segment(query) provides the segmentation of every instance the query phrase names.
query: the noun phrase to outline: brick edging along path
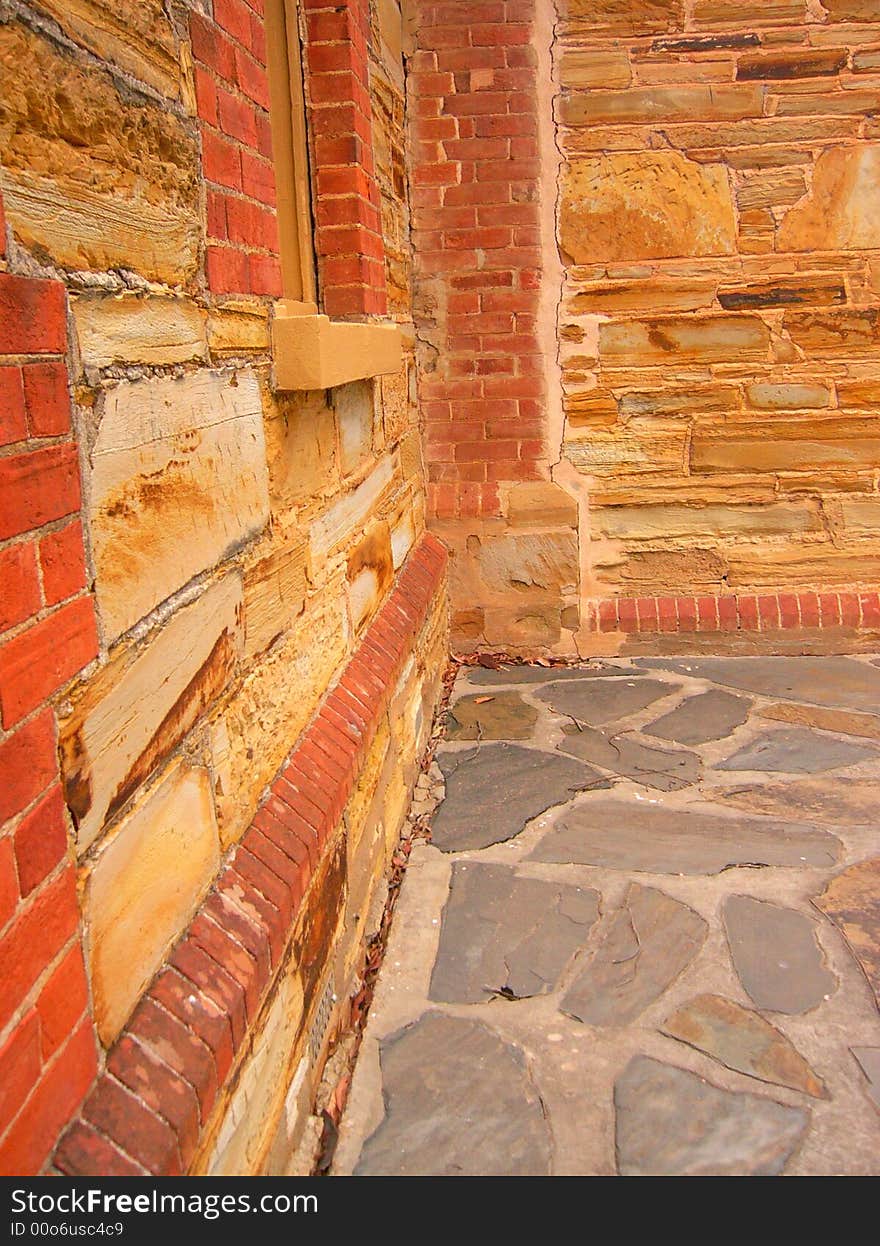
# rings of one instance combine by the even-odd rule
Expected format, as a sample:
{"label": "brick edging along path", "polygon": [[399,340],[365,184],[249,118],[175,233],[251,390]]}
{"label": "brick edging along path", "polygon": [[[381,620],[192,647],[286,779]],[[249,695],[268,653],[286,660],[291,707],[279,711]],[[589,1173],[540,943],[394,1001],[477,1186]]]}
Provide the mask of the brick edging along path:
{"label": "brick edging along path", "polygon": [[880,627],[880,594],[876,591],[801,591],[789,593],[621,597],[590,602],[588,608],[589,630],[605,633],[647,634],[693,632],[756,632],[837,627],[874,630]]}
{"label": "brick edging along path", "polygon": [[427,533],[410,555],[391,592],[313,720],[299,738],[271,786],[270,791],[188,929],[142,999],[108,1057],[106,1068],[54,1153],[54,1169],[69,1175],[176,1175],[187,1171],[222,1087],[229,1081],[239,1052],[254,1029],[263,1002],[280,968],[307,890],[341,818],[402,667],[428,615],[429,606],[442,585],[447,557],[443,544]]}

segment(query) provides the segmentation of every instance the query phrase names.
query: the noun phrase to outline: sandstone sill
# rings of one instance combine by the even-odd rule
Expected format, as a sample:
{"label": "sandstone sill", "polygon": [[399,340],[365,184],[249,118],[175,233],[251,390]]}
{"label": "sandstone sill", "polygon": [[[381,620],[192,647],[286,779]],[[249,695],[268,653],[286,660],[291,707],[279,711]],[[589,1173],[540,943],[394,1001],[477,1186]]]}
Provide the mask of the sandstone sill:
{"label": "sandstone sill", "polygon": [[400,326],[394,323],[360,323],[333,321],[317,312],[314,305],[283,300],[276,304],[272,335],[272,348],[276,390],[321,390],[380,375],[399,372],[402,365],[402,339]]}

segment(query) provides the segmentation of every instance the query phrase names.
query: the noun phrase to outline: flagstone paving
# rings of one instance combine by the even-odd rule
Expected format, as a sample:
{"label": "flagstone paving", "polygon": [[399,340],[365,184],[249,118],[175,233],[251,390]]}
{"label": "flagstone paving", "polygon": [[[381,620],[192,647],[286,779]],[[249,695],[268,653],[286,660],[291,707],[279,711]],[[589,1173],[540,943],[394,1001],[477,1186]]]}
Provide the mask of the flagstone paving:
{"label": "flagstone paving", "polygon": [[333,1171],[338,1174],[880,1174],[880,751],[876,748],[880,677],[875,658],[614,659],[571,667],[462,668],[432,778],[442,796],[432,816],[432,843],[415,842],[342,1121]]}

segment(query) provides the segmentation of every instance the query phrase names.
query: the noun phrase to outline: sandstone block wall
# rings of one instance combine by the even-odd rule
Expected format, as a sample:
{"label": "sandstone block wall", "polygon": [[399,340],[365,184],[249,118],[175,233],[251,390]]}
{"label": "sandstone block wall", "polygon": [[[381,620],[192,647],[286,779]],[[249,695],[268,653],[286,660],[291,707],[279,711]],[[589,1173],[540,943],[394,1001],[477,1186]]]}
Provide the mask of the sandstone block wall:
{"label": "sandstone block wall", "polygon": [[[380,741],[345,771],[356,814],[342,806],[310,856],[309,887],[284,900],[293,867],[280,849],[252,873],[248,904],[237,894],[221,938],[205,916],[236,847],[249,835],[272,783],[407,571],[425,530],[425,490],[415,397],[408,256],[409,211],[402,162],[403,78],[398,4],[302,5],[312,170],[323,191],[315,215],[321,309],[332,316],[384,313],[387,299],[408,343],[400,372],[316,392],[278,392],[272,382],[271,321],[281,289],[262,0],[119,4],[6,3],[0,1],[0,323],[0,556],[5,580],[0,658],[0,760],[5,797],[0,835],[0,1084],[0,1168],[14,1173],[40,1170],[97,1075],[101,1089],[64,1159],[69,1171],[101,1171],[103,1163],[171,1171],[197,1162],[217,1172],[279,1164],[294,1145],[297,1121],[271,1161],[268,1142],[236,1142],[250,1083],[241,1060],[251,1038],[287,1027],[266,1075],[282,1098],[297,1066],[304,1104],[357,970],[366,911],[403,817],[445,653],[441,566],[399,653]],[[206,964],[213,1041],[229,1028],[231,1059],[214,1061],[210,1111],[195,1063],[184,1065],[187,1090],[163,1097],[164,1030],[177,1027],[170,995],[144,1000],[188,930],[200,950],[173,972],[192,986]],[[229,963],[261,964],[260,933],[282,918],[283,935],[239,1029]],[[170,1151],[132,1154],[110,1125],[120,1110],[131,1122],[152,1111],[144,1137],[174,1136]],[[280,949],[301,908],[312,913],[307,955],[295,946],[279,979]],[[253,1136],[277,1124],[274,1105],[244,1113]],[[174,1116],[172,1104],[202,1095],[196,1123]],[[315,1038],[314,1017],[331,976],[334,1001]],[[211,1044],[189,1038],[202,1068]]]}
{"label": "sandstone block wall", "polygon": [[[603,631],[620,632],[766,630],[849,625],[876,629],[876,586],[880,577],[877,410],[880,309],[880,132],[877,127],[880,14],[875,4],[710,2],[655,4],[560,0],[554,53],[559,89],[555,112],[560,153],[558,237],[565,270],[558,322],[565,419],[562,455],[582,479],[582,599],[612,604],[594,616]],[[732,607],[733,628],[718,616]]]}

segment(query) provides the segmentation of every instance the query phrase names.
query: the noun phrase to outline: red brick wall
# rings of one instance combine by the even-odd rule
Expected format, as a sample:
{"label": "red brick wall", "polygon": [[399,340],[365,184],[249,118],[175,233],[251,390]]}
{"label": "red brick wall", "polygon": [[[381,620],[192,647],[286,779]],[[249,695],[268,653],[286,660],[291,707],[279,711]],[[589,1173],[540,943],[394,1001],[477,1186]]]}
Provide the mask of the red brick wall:
{"label": "red brick wall", "polygon": [[196,11],[189,15],[198,113],[201,122],[203,165],[206,188],[207,242],[206,265],[209,290],[216,293],[248,293],[273,296],[282,294],[269,112],[269,98],[262,0],[214,0],[214,22]]}
{"label": "red brick wall", "polygon": [[[207,223],[207,280],[211,292],[280,296],[282,292],[270,123],[263,0],[213,0],[213,20],[195,11],[190,17],[198,115],[201,123]],[[374,174],[367,47],[369,35],[369,0],[347,0],[332,5],[323,0],[303,0],[306,36],[304,67],[311,145],[316,252],[322,309],[331,317],[385,315],[387,308],[379,193]]]}
{"label": "red brick wall", "polygon": [[430,343],[432,358],[419,380],[429,472],[429,504],[436,519],[500,515],[499,483],[537,479],[546,474],[540,464],[546,460],[543,358],[536,329],[542,268],[539,200],[537,54],[533,45],[535,0],[452,0],[439,6],[425,0],[417,4],[417,50],[411,59],[409,78],[412,155],[413,240],[421,336]]}
{"label": "red brick wall", "polygon": [[[0,628],[0,1174],[30,1174],[42,1168],[61,1129],[79,1107],[97,1072],[96,1043],[89,1010],[73,861],[68,849],[68,822],[59,782],[53,695],[98,653],[93,601],[86,588],[77,451],[72,438],[70,400],[63,356],[67,349],[66,300],[62,284],[0,272]],[[0,268],[6,242],[0,203]]]}
{"label": "red brick wall", "polygon": [[375,179],[368,66],[369,0],[303,0],[306,33],[305,64],[315,181],[316,248],[324,312],[331,316],[386,314],[387,307],[379,190]]}

